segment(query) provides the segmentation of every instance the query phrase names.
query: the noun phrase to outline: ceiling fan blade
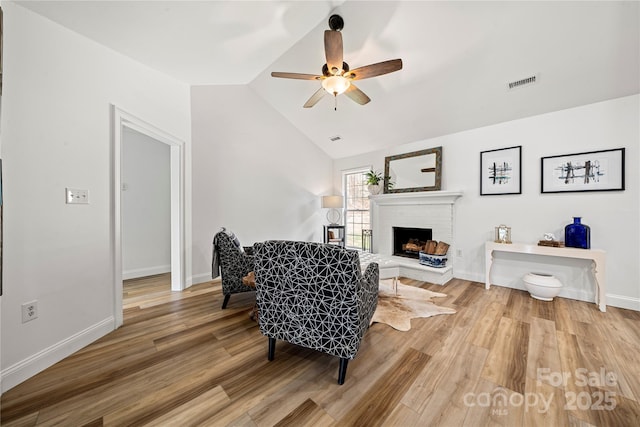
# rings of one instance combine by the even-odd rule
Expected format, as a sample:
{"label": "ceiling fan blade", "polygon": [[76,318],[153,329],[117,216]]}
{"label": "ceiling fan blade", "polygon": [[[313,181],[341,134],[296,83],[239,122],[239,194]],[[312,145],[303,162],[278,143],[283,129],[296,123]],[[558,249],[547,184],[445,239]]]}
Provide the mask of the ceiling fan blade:
{"label": "ceiling fan blade", "polygon": [[343,42],[341,33],[339,31],[331,30],[325,30],[324,36],[325,52],[327,66],[330,73],[334,75],[339,73],[343,68]]}
{"label": "ceiling fan blade", "polygon": [[281,72],[272,72],[271,75],[272,77],[285,78],[293,79],[312,80],[319,80],[323,77],[322,76],[316,75],[297,73]]}
{"label": "ceiling fan blade", "polygon": [[361,105],[367,104],[371,99],[363,92],[359,89],[352,83],[349,87],[344,93],[344,94],[357,103]]}
{"label": "ceiling fan blade", "polygon": [[324,97],[324,95],[328,93],[325,89],[321,87],[321,88],[312,95],[307,101],[304,105],[304,108],[310,108],[314,106],[318,101]]}
{"label": "ceiling fan blade", "polygon": [[397,71],[402,69],[402,59],[394,59],[357,68],[346,73],[345,72],[345,77],[351,78],[355,80],[359,80],[377,76],[386,74]]}

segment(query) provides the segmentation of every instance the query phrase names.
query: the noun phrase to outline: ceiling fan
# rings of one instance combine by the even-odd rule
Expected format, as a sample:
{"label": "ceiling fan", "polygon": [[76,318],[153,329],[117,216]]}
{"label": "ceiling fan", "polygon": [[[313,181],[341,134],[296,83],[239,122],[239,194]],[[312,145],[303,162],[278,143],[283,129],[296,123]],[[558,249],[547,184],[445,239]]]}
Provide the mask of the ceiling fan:
{"label": "ceiling fan", "polygon": [[369,103],[371,99],[351,82],[390,73],[402,69],[402,59],[395,59],[369,65],[350,70],[349,65],[343,61],[343,44],[341,32],[344,26],[344,22],[341,16],[333,14],[328,21],[330,29],[324,31],[324,42],[326,62],[322,68],[322,75],[282,72],[272,72],[271,77],[307,80],[316,80],[321,82],[322,86],[304,103],[304,108],[312,107],[327,94],[333,94],[336,101],[335,109],[337,109],[337,96],[343,93],[357,103],[363,105]]}

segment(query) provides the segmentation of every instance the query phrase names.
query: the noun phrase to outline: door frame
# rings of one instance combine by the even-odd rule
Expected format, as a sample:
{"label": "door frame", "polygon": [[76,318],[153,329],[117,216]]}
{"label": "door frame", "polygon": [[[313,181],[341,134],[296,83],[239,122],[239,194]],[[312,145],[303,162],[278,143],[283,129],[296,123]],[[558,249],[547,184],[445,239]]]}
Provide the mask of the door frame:
{"label": "door frame", "polygon": [[122,210],[121,199],[122,177],[122,157],[123,131],[125,127],[134,130],[169,146],[170,150],[170,155],[171,245],[171,291],[180,291],[186,289],[185,250],[185,143],[178,138],[123,110],[112,104],[112,204],[113,208],[112,217],[112,238],[114,277],[114,315],[116,328],[123,324],[122,242]]}

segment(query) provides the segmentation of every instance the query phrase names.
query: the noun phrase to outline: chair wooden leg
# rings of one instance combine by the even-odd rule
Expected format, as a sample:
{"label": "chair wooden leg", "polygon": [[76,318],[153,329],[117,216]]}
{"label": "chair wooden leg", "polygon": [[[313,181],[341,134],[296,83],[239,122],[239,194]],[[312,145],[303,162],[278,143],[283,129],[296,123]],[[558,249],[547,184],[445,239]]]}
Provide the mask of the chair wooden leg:
{"label": "chair wooden leg", "polygon": [[222,305],[222,309],[226,309],[228,302],[230,298],[230,294],[226,294],[224,297],[223,303]]}
{"label": "chair wooden leg", "polygon": [[268,359],[269,361],[273,361],[274,360],[275,350],[276,339],[274,338],[269,337],[268,355]]}
{"label": "chair wooden leg", "polygon": [[338,377],[338,384],[343,386],[346,376],[347,367],[349,359],[345,358],[340,358],[339,372]]}

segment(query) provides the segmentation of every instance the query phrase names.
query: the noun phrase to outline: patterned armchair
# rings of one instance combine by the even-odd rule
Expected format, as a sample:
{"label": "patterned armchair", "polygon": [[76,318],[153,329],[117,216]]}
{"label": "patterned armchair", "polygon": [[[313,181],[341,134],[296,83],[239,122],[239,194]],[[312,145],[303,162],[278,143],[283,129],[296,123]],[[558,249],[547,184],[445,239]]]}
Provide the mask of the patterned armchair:
{"label": "patterned armchair", "polygon": [[327,353],[341,358],[337,383],[344,384],[348,361],[354,358],[377,306],[379,269],[377,263],[371,263],[362,276],[358,253],[341,247],[317,243],[282,241],[268,241],[254,244],[255,259],[256,299],[259,311],[259,325],[261,333],[269,338],[268,360],[274,360],[276,339]]}
{"label": "patterned armchair", "polygon": [[230,298],[231,294],[254,291],[254,288],[243,284],[242,278],[250,272],[254,270],[254,257],[250,254],[248,250],[243,249],[234,234],[222,228],[222,230],[215,235],[213,241],[212,276],[214,279],[220,275],[222,276],[222,289],[224,296],[224,300],[221,309],[225,309]]}

